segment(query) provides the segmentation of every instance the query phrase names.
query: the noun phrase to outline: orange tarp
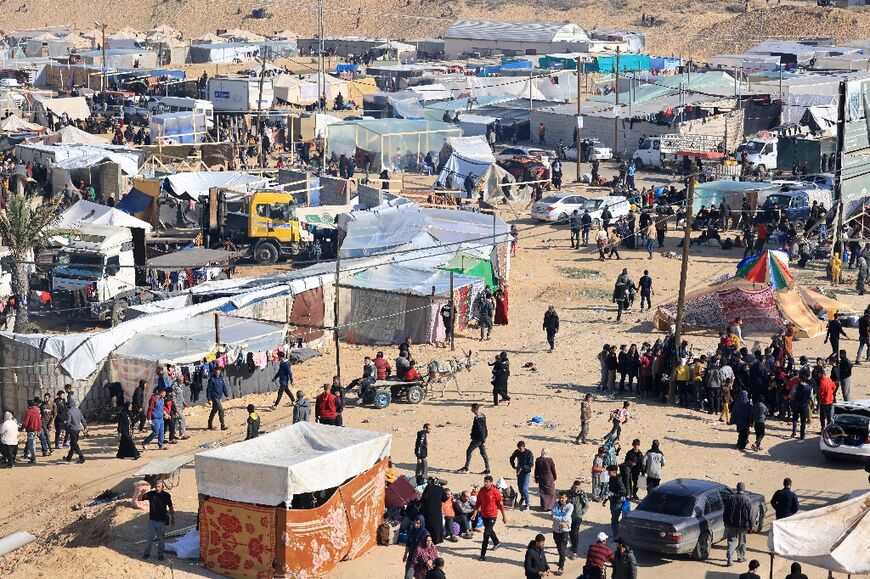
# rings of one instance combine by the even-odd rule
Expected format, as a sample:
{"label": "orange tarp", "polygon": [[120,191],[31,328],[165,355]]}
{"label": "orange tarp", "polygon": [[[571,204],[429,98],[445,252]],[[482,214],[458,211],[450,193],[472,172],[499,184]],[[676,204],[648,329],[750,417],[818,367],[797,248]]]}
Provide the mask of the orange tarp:
{"label": "orange tarp", "polygon": [[243,579],[272,577],[272,564],[275,554],[275,523],[276,515],[275,508],[234,502],[216,498],[209,498],[200,505],[200,515],[199,519],[201,548],[200,552],[206,567],[229,577]]}

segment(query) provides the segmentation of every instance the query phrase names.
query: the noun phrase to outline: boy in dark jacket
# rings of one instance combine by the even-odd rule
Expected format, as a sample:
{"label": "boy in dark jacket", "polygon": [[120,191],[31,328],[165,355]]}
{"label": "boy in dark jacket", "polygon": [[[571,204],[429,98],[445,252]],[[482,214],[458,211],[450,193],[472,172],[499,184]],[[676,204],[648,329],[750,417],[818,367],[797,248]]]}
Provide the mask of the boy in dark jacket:
{"label": "boy in dark jacket", "polygon": [[260,418],[256,412],[254,404],[248,404],[247,409],[248,414],[247,421],[247,429],[246,440],[250,440],[258,437],[260,426]]}
{"label": "boy in dark jacket", "polygon": [[545,536],[539,533],[534,540],[529,543],[526,550],[524,564],[525,579],[538,579],[548,574],[549,568],[544,550]]}
{"label": "boy in dark jacket", "polygon": [[799,506],[797,495],[791,490],[792,482],[791,478],[785,478],[783,482],[783,488],[775,492],[770,503],[774,508],[776,519],[780,519],[788,517],[798,512]]}
{"label": "boy in dark jacket", "polygon": [[488,456],[485,445],[488,434],[485,415],[480,410],[479,404],[476,403],[471,405],[471,410],[474,415],[470,437],[470,442],[466,452],[466,458],[465,465],[457,472],[462,473],[467,473],[469,468],[472,452],[478,448],[484,461],[485,469],[482,474],[490,474],[490,468]]}

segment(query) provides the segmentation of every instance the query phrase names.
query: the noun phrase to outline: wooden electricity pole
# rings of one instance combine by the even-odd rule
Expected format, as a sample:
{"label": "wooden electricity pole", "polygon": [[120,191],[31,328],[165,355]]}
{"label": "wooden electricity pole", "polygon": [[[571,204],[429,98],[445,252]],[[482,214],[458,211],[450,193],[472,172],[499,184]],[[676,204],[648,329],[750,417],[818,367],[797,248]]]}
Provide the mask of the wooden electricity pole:
{"label": "wooden electricity pole", "polygon": [[695,181],[695,176],[690,174],[687,190],[686,208],[681,269],[675,328],[674,339],[674,350],[675,354],[674,367],[671,371],[669,381],[668,403],[675,403],[675,370],[679,355],[682,338],[683,322],[685,311],[685,300],[690,241],[691,237],[693,209],[693,201]]}

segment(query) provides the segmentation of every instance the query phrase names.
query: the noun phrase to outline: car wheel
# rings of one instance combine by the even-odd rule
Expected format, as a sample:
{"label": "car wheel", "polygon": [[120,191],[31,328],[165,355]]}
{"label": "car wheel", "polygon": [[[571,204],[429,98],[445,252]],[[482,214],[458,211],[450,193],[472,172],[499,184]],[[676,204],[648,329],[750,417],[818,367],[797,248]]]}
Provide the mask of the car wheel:
{"label": "car wheel", "polygon": [[754,529],[755,533],[759,534],[762,532],[766,513],[766,508],[763,502],[760,502],[758,510]]}
{"label": "car wheel", "polygon": [[692,554],[695,559],[699,561],[707,560],[709,557],[712,545],[712,535],[707,531],[702,532],[694,549]]}
{"label": "car wheel", "polygon": [[111,324],[113,327],[125,321],[127,313],[128,304],[127,304],[126,300],[121,299],[114,303],[111,312]]}
{"label": "car wheel", "polygon": [[373,400],[373,404],[377,409],[381,409],[385,408],[390,404],[391,400],[391,395],[389,391],[383,390],[375,393]]}
{"label": "car wheel", "polygon": [[408,388],[407,395],[408,402],[412,404],[419,404],[424,398],[425,394],[423,389],[419,386],[412,386]]}
{"label": "car wheel", "polygon": [[567,213],[566,215],[563,211],[558,217],[558,222],[566,222],[568,218]]}

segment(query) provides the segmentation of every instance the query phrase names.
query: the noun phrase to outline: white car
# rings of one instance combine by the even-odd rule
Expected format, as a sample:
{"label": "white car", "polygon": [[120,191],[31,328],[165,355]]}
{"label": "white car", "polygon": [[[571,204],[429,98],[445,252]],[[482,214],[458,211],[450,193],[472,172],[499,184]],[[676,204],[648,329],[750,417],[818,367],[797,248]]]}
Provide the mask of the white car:
{"label": "white car", "polygon": [[610,223],[614,223],[619,217],[623,217],[628,215],[631,209],[631,204],[625,197],[619,196],[606,196],[601,198],[589,199],[586,203],[580,210],[581,215],[586,210],[588,210],[592,219],[593,227],[598,228],[601,223],[601,215],[606,206],[612,215]]}
{"label": "white car", "polygon": [[824,430],[820,439],[820,451],[828,458],[841,458],[861,461],[870,466],[870,399],[834,403],[833,420]]}
{"label": "white car", "polygon": [[496,161],[503,161],[511,159],[515,157],[529,157],[538,158],[545,164],[549,165],[550,159],[553,155],[552,151],[548,151],[540,148],[520,146],[512,146],[502,149],[496,156]]}
{"label": "white car", "polygon": [[[597,142],[593,142],[589,161],[596,160],[609,160],[613,158],[613,154],[612,149]],[[576,161],[578,157],[576,142],[565,148],[566,159],[572,161]]]}
{"label": "white car", "polygon": [[563,195],[553,195],[545,197],[540,201],[533,204],[531,211],[531,217],[540,221],[557,222],[566,222],[574,210],[578,210],[581,215],[585,205],[589,200],[583,196],[577,195],[565,194]]}

